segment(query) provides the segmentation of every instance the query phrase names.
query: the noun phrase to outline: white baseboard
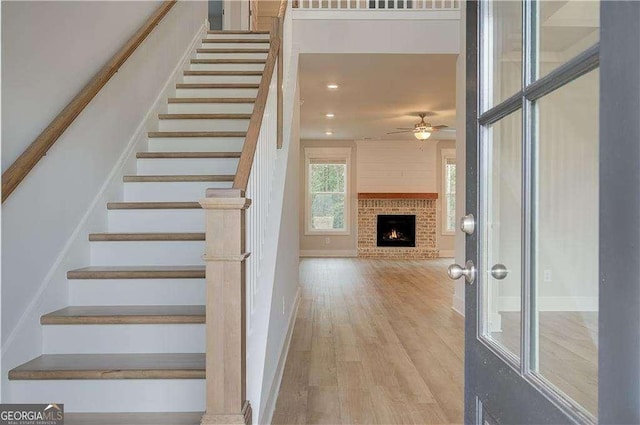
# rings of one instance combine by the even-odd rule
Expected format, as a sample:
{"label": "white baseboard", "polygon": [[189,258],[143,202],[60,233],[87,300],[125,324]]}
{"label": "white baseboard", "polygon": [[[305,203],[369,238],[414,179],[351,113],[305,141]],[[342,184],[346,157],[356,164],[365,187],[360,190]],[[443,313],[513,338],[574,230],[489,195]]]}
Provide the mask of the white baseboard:
{"label": "white baseboard", "polygon": [[[137,128],[103,184],[62,249],[40,285],[35,295],[2,346],[2,372],[5,377],[8,370],[20,363],[39,354],[33,351],[42,349],[41,332],[37,332],[40,327],[40,316],[63,306],[57,300],[54,305],[50,302],[51,294],[61,290],[56,288],[60,280],[66,280],[66,270],[76,267],[77,259],[84,256],[88,259],[89,248],[87,234],[92,231],[96,231],[98,226],[104,226],[106,222],[106,203],[121,195],[122,175],[131,172],[135,172],[135,153],[139,150],[146,150],[147,133],[151,128],[167,99],[173,92],[176,82],[182,77],[182,73],[191,58],[195,56],[196,50],[207,29],[203,24],[197,32],[179,62],[162,88],[158,96]],[[3,401],[7,399],[3,393]]]}
{"label": "white baseboard", "polygon": [[300,250],[300,257],[357,257],[357,250]]}
{"label": "white baseboard", "polygon": [[457,313],[463,317],[465,316],[465,302],[464,298],[459,297],[455,295],[454,294],[452,309]]}
{"label": "white baseboard", "polygon": [[[579,296],[572,297],[570,296],[545,296],[543,297],[538,297],[536,301],[539,311],[566,311],[570,312],[587,311],[598,311],[598,296],[591,297]],[[520,311],[521,307],[520,297],[499,297],[498,302],[498,311]]]}
{"label": "white baseboard", "polygon": [[280,355],[274,378],[265,406],[263,416],[258,422],[260,424],[271,424],[276,405],[290,346],[294,329],[301,297],[301,287],[299,286],[295,296],[294,307],[292,308],[288,323],[288,328],[285,340]]}
{"label": "white baseboard", "polygon": [[439,253],[439,257],[442,258],[451,258],[455,257],[455,250],[440,250]]}

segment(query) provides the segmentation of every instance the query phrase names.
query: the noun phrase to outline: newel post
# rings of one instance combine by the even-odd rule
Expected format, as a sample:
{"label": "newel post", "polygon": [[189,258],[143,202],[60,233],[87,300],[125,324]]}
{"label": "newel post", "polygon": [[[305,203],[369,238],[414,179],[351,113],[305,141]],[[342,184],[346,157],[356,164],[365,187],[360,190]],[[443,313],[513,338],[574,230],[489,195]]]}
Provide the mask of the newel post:
{"label": "newel post", "polygon": [[206,247],[204,257],[206,265],[206,411],[200,424],[251,424],[251,405],[246,398],[246,391],[245,262],[248,255],[245,251],[245,211],[251,202],[244,197],[244,191],[233,189],[208,189],[206,198],[199,202],[206,213]]}

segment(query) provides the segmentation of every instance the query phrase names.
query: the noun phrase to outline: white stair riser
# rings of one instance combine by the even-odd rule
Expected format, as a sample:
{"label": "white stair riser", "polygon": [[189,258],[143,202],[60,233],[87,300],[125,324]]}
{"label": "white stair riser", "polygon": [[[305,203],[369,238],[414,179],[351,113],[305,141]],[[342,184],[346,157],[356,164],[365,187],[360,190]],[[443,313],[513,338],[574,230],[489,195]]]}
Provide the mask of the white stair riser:
{"label": "white stair riser", "polygon": [[260,83],[261,75],[185,75],[183,79],[183,83],[251,83],[256,84]]}
{"label": "white stair riser", "polygon": [[252,113],[254,107],[254,103],[170,103],[167,112],[176,114],[193,113]]}
{"label": "white stair riser", "polygon": [[209,138],[205,137],[165,137],[161,138],[149,138],[149,151],[156,152],[241,152],[244,142],[244,137],[213,137]]}
{"label": "white stair riser", "polygon": [[117,233],[154,232],[204,232],[205,228],[205,215],[203,209],[153,209],[141,210],[108,210],[108,226],[109,232]]}
{"label": "white stair riser", "polygon": [[219,63],[211,64],[207,63],[203,64],[199,63],[195,63],[190,65],[190,70],[199,71],[264,71],[265,63]]}
{"label": "white stair riser", "polygon": [[267,59],[267,52],[264,53],[197,53],[196,56],[197,59]]}
{"label": "white stair riser", "polygon": [[203,411],[205,407],[205,398],[206,392],[204,379],[160,379],[151,379],[147,380],[71,380],[11,381],[11,399],[5,402],[36,403],[51,402],[64,403],[65,412],[176,412]]}
{"label": "white stair riser", "polygon": [[229,49],[269,49],[271,43],[242,43],[224,42],[220,43],[214,42],[216,43],[203,42],[199,48],[206,48]]}
{"label": "white stair riser", "polygon": [[268,39],[270,35],[268,34],[257,34],[253,33],[245,34],[236,34],[228,33],[230,34],[219,33],[214,34],[207,34],[206,37],[208,39]]}
{"label": "white stair riser", "polygon": [[241,131],[246,132],[249,125],[249,119],[161,119],[159,122],[159,131]]}
{"label": "white stair riser", "polygon": [[194,158],[192,159],[137,159],[137,175],[190,175],[213,174],[236,174],[239,158]]}
{"label": "white stair riser", "polygon": [[205,279],[199,279],[79,279],[69,279],[69,305],[95,306],[104,305],[108,306],[127,305],[203,305],[205,301]]}
{"label": "white stair riser", "polygon": [[149,266],[180,265],[204,265],[202,258],[205,248],[205,241],[123,241],[95,242],[90,242],[91,266],[129,266],[142,265]]}
{"label": "white stair riser", "polygon": [[211,188],[232,188],[232,182],[148,182],[141,183],[134,182],[124,183],[124,198],[125,202],[196,202],[205,197],[206,189]]}
{"label": "white stair riser", "polygon": [[43,353],[48,354],[79,354],[126,353],[200,353],[205,352],[205,324],[126,324],[123,325],[43,325]]}
{"label": "white stair riser", "polygon": [[258,89],[230,88],[214,88],[210,89],[206,88],[202,89],[199,88],[195,89],[176,89],[176,97],[181,98],[212,98],[210,97],[219,98],[256,98]]}

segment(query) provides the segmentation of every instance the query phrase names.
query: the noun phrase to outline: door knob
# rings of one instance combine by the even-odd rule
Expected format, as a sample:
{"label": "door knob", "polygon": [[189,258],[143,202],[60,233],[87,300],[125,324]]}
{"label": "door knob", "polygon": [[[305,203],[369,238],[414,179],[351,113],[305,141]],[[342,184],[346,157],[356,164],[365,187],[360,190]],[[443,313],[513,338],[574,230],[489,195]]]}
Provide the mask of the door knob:
{"label": "door knob", "polygon": [[508,271],[505,265],[501,264],[495,264],[491,269],[491,274],[494,278],[498,280],[502,280],[508,275]]}
{"label": "door knob", "polygon": [[460,227],[461,231],[468,235],[470,235],[474,233],[475,229],[475,219],[473,215],[471,214],[467,214],[469,215],[466,215],[460,219]]}
{"label": "door knob", "polygon": [[465,269],[457,264],[453,264],[449,266],[448,271],[448,275],[451,280],[456,280],[464,276],[467,283],[471,285],[474,281],[477,273],[477,270],[474,264],[470,259],[465,264]]}

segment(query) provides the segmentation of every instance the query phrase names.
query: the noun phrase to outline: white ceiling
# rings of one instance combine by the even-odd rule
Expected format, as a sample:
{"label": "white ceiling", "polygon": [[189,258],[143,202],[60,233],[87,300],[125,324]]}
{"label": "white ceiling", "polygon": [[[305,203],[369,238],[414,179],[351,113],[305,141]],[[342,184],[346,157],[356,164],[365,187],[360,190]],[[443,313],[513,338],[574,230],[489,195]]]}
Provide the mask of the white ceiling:
{"label": "white ceiling", "polygon": [[[426,121],[434,125],[442,124],[455,127],[455,109],[456,55],[446,54],[420,55],[390,54],[305,54],[300,56],[301,116],[301,139],[358,140],[362,139],[409,140],[415,137],[410,133],[406,134],[386,135],[387,132],[396,131],[396,127],[411,127],[419,121],[418,112],[429,112]],[[430,140],[455,139],[455,131],[433,133]],[[329,90],[325,87],[331,82],[339,85],[339,90]],[[326,113],[335,113],[335,119],[326,118]],[[333,131],[333,136],[324,135],[327,130]]]}

